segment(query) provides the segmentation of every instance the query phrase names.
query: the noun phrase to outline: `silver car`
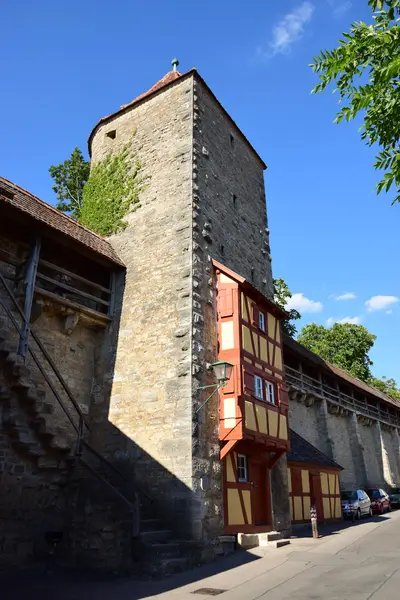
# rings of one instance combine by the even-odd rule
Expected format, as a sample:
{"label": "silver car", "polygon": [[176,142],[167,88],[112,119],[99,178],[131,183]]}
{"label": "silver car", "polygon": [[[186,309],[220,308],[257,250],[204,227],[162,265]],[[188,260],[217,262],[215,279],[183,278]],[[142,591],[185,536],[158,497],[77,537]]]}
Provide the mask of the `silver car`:
{"label": "silver car", "polygon": [[364,490],[355,490],[351,491],[341,491],[342,512],[344,517],[350,517],[356,519],[360,519],[363,515],[372,516],[371,500]]}

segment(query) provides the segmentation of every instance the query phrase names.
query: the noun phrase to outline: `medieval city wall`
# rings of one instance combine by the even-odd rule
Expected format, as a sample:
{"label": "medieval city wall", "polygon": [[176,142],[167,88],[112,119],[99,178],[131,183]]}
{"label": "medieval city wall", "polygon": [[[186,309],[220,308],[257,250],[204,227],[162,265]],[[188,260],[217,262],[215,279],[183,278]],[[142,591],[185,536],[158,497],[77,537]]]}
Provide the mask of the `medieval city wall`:
{"label": "medieval city wall", "polygon": [[296,432],[318,448],[322,452],[337,462],[344,469],[340,475],[341,489],[372,486],[377,486],[387,489],[397,484],[400,479],[400,448],[398,431],[394,428],[374,420],[357,415],[351,411],[342,409],[315,397],[307,402],[306,394],[302,401],[290,399],[289,408],[290,425]]}

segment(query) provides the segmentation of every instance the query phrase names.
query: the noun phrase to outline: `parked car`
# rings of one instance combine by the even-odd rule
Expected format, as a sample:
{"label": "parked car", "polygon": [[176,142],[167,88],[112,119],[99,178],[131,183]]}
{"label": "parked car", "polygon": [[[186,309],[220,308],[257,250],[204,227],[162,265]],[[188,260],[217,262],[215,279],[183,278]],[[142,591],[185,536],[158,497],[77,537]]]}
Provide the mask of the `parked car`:
{"label": "parked car", "polygon": [[390,503],[392,508],[400,508],[400,487],[396,487],[398,488],[392,488],[391,493],[390,491],[389,497]]}
{"label": "parked car", "polygon": [[383,513],[391,510],[391,505],[388,494],[384,490],[377,488],[371,488],[366,490],[371,500],[371,506],[373,513],[378,514],[383,514]]}
{"label": "parked car", "polygon": [[371,500],[364,490],[345,491],[341,491],[342,512],[344,517],[351,517],[359,520],[363,515],[372,516]]}

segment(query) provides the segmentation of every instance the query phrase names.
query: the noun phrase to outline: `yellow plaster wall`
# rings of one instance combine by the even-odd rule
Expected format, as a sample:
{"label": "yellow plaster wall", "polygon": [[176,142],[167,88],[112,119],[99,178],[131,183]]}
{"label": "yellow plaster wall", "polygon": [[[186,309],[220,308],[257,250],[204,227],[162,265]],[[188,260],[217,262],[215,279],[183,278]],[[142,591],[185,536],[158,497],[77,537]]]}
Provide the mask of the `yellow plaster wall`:
{"label": "yellow plaster wall", "polygon": [[237,489],[228,488],[227,491],[228,513],[228,525],[244,525],[245,521],[242,510],[239,495],[239,490]]}
{"label": "yellow plaster wall", "polygon": [[302,496],[296,496],[293,498],[294,504],[294,520],[298,521],[303,520]]}
{"label": "yellow plaster wall", "polygon": [[304,520],[308,520],[311,518],[310,511],[311,504],[311,500],[310,496],[303,496],[303,503],[304,511],[303,518]]}
{"label": "yellow plaster wall", "polygon": [[235,478],[232,462],[232,457],[229,453],[226,457],[226,470],[227,482],[233,483],[236,481]]}
{"label": "yellow plaster wall", "polygon": [[278,347],[276,347],[275,356],[275,362],[274,364],[275,368],[282,370],[282,358],[281,349]]}
{"label": "yellow plaster wall", "polygon": [[267,434],[267,414],[266,410],[263,406],[256,404],[255,407],[258,424],[260,433]]}
{"label": "yellow plaster wall", "polygon": [[327,519],[331,518],[330,502],[330,498],[328,497],[324,497],[323,500],[323,504],[324,518]]}
{"label": "yellow plaster wall", "polygon": [[279,425],[279,438],[285,440],[289,439],[288,438],[287,424],[287,420],[286,416],[281,414],[280,416]]}
{"label": "yellow plaster wall", "polygon": [[234,323],[231,319],[231,321],[223,321],[221,324],[221,350],[226,350],[235,348],[234,339]]}
{"label": "yellow plaster wall", "polygon": [[251,429],[249,430],[257,431],[257,429],[253,404],[251,401],[245,401],[245,422],[246,428]]}
{"label": "yellow plaster wall", "polygon": [[251,334],[249,329],[246,325],[242,325],[242,343],[243,349],[252,354],[253,354],[253,349],[251,339]]}
{"label": "yellow plaster wall", "polygon": [[252,523],[251,499],[250,491],[248,490],[243,490],[242,493],[248,523]]}
{"label": "yellow plaster wall", "polygon": [[233,396],[233,398],[224,398],[223,403],[224,427],[227,428],[234,428],[236,425],[236,400]]}
{"label": "yellow plaster wall", "polygon": [[307,470],[302,470],[301,472],[302,488],[303,494],[309,493],[310,492],[310,488],[309,471]]}
{"label": "yellow plaster wall", "polygon": [[269,435],[273,437],[278,437],[278,413],[274,411],[270,410],[269,409],[268,414]]}

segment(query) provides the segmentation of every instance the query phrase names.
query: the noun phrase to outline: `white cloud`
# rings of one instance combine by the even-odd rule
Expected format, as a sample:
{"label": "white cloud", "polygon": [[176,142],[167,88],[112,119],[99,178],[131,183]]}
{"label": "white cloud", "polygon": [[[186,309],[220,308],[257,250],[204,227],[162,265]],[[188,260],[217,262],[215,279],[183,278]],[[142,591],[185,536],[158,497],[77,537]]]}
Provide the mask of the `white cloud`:
{"label": "white cloud", "polygon": [[327,319],[326,324],[329,328],[330,327],[335,323],[343,324],[347,323],[359,325],[361,321],[360,317],[356,316],[354,317],[334,318],[332,317]]}
{"label": "white cloud", "polygon": [[332,9],[332,13],[334,17],[339,18],[341,17],[349,11],[352,6],[352,2],[348,0],[327,0],[328,4],[330,5]]}
{"label": "white cloud", "polygon": [[395,296],[375,295],[365,302],[366,307],[369,312],[374,311],[388,309],[391,305],[396,304],[399,300],[399,298]]}
{"label": "white cloud", "polygon": [[297,310],[301,313],[311,313],[320,312],[323,308],[323,304],[320,302],[311,300],[305,297],[304,293],[294,293],[288,301],[286,305],[287,310],[293,309]]}
{"label": "white cloud", "polygon": [[272,39],[269,44],[270,52],[261,52],[265,55],[275,55],[279,53],[289,53],[292,44],[302,38],[304,31],[304,26],[311,20],[314,10],[314,5],[308,1],[304,1],[295,9],[291,12],[285,15],[273,28],[272,35]]}
{"label": "white cloud", "polygon": [[352,292],[348,292],[335,297],[335,299],[339,301],[346,300],[356,299],[356,294]]}
{"label": "white cloud", "polygon": [[386,310],[386,314],[390,315],[391,313],[392,315],[393,311],[391,308],[390,310]]}

